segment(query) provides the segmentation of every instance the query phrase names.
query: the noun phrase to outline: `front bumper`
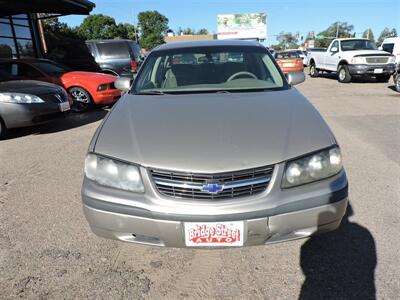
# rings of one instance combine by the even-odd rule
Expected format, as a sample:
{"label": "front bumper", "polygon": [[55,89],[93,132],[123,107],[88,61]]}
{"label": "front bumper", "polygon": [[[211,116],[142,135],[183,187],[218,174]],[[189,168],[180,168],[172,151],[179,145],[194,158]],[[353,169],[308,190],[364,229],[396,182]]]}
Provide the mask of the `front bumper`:
{"label": "front bumper", "polygon": [[172,247],[185,247],[184,222],[209,222],[244,221],[244,246],[263,245],[269,243],[296,239],[336,229],[339,225],[347,207],[347,193],[348,187],[346,175],[344,171],[329,179],[295,188],[283,190],[279,186],[285,164],[280,164],[275,167],[274,174],[267,190],[263,193],[253,197],[214,201],[199,201],[174,199],[163,197],[157,192],[144,168],[141,169],[143,181],[147,189],[145,194],[136,194],[100,186],[92,181],[85,178],[83,183],[82,194],[84,213],[94,233],[102,237],[135,243]]}
{"label": "front bumper", "polygon": [[[391,75],[395,72],[396,66],[394,63],[392,64],[382,64],[378,65],[360,64],[352,64],[348,65],[349,71],[351,75],[369,75],[373,76],[386,75]],[[375,70],[382,70],[382,72],[378,71],[381,73],[376,73],[377,71]]]}
{"label": "front bumper", "polygon": [[47,102],[43,103],[30,104],[14,103],[0,103],[0,114],[4,121],[8,129],[14,128],[30,126],[45,123],[56,119],[63,118],[67,112],[61,112],[59,105],[56,103]]}
{"label": "front bumper", "polygon": [[106,89],[108,90],[101,91],[97,91],[93,98],[94,102],[98,105],[106,105],[115,103],[121,96],[121,91],[117,89]]}

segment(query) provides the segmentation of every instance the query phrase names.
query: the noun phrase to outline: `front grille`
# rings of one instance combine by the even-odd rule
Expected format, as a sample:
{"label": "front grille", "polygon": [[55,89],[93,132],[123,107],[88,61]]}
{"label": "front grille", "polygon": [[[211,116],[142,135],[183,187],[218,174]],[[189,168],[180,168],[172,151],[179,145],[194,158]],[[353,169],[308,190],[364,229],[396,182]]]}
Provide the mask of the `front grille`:
{"label": "front grille", "polygon": [[50,101],[54,103],[58,103],[67,102],[68,100],[68,98],[64,93],[60,92],[59,93],[55,93],[40,95],[38,96],[42,98],[45,100]]}
{"label": "front grille", "polygon": [[366,62],[369,64],[385,64],[387,63],[389,58],[387,57],[366,57]]}
{"label": "front grille", "polygon": [[[273,166],[262,167],[238,171],[230,172],[209,174],[201,173],[191,173],[151,169],[149,170],[153,181],[159,193],[165,196],[177,198],[203,200],[226,199],[252,196],[264,192],[267,188],[273,172]],[[222,186],[222,190],[218,192],[214,193],[207,192],[203,190],[205,186],[214,184]]]}

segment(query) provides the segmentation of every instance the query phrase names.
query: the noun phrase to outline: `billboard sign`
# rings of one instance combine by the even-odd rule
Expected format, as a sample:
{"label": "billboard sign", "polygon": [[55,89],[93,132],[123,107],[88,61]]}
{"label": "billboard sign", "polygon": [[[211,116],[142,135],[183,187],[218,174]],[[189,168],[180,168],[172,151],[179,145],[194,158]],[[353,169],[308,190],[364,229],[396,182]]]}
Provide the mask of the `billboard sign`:
{"label": "billboard sign", "polygon": [[267,17],[266,13],[243,13],[241,14],[225,14],[217,16],[217,25],[218,39],[266,39],[267,33]]}

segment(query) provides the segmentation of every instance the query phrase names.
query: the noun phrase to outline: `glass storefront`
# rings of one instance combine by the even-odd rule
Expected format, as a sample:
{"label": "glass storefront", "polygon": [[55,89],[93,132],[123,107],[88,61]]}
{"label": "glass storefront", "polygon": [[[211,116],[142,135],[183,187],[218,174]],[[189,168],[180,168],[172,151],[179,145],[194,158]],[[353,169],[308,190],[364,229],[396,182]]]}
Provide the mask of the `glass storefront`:
{"label": "glass storefront", "polygon": [[0,58],[16,58],[37,57],[36,51],[34,46],[32,34],[32,28],[30,27],[31,21],[30,23],[29,15],[25,14],[18,14],[20,15],[4,16],[0,17]]}

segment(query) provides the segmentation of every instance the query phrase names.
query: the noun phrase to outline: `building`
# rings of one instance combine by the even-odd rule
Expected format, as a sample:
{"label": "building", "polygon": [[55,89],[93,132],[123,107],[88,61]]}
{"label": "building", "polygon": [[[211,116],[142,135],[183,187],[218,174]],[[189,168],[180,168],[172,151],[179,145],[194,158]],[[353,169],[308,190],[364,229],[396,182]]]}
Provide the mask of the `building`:
{"label": "building", "polygon": [[40,20],[46,17],[40,17],[40,14],[51,14],[55,16],[63,16],[73,14],[88,15],[95,6],[95,4],[86,0],[0,0],[0,58],[14,58],[37,57],[42,57],[46,49],[46,45]]}

